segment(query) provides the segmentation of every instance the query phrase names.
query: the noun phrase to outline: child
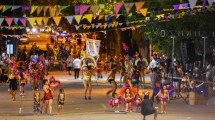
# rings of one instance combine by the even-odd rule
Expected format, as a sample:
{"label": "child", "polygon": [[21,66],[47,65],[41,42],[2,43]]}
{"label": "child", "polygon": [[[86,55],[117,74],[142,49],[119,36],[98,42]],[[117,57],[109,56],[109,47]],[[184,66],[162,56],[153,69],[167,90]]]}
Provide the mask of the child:
{"label": "child", "polygon": [[35,88],[35,92],[33,98],[34,96],[34,108],[33,106],[34,110],[34,114],[37,114],[42,111],[40,109],[40,104],[41,96],[38,90],[38,88]]}
{"label": "child", "polygon": [[166,107],[167,103],[169,100],[169,93],[167,89],[166,90],[166,86],[164,86],[159,92],[156,96],[158,96],[159,94],[161,108],[161,114],[166,113]]}
{"label": "child", "polygon": [[63,112],[63,110],[65,99],[65,94],[63,89],[59,89],[58,102],[58,113],[61,114],[59,113]]}
{"label": "child", "polygon": [[135,104],[137,113],[138,112],[142,111],[141,110],[140,104],[142,103],[142,100],[139,94],[136,94],[135,97],[135,102],[134,100]]}
{"label": "child", "polygon": [[127,88],[125,91],[124,100],[125,98],[125,112],[132,112],[132,103],[133,97],[131,91],[130,93],[130,89]]}
{"label": "child", "polygon": [[117,93],[114,93],[114,97],[110,100],[109,99],[109,104],[110,106],[115,108],[115,112],[119,112],[119,109],[120,101],[119,97]]}

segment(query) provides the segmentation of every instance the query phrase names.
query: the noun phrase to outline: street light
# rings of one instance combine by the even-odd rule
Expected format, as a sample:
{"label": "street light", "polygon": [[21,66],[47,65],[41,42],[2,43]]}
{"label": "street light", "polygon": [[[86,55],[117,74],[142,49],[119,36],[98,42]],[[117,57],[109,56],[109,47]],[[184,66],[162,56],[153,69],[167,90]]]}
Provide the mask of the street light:
{"label": "street light", "polygon": [[174,49],[175,37],[173,36],[171,37],[173,41],[172,42],[172,69],[174,65]]}

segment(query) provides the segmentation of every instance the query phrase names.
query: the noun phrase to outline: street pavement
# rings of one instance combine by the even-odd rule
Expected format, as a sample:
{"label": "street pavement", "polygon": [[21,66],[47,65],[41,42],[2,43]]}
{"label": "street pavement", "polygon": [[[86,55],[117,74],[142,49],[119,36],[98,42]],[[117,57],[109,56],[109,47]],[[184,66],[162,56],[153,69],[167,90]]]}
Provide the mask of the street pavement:
{"label": "street pavement", "polygon": [[[106,92],[112,87],[105,81],[108,74],[104,73],[103,78],[97,81],[97,84],[94,77],[93,79],[93,83],[92,100],[84,100],[84,88],[81,77],[75,80],[73,76],[69,76],[65,71],[63,72],[59,71],[57,72],[50,72],[50,75],[46,77],[54,76],[57,79],[61,81],[62,85],[61,87],[64,88],[66,95],[66,101],[64,111],[61,115],[57,114],[57,102],[56,102],[58,91],[54,91],[53,108],[53,115],[44,115],[46,114],[38,115],[33,115],[33,92],[30,88],[30,85],[27,85],[26,88],[25,96],[21,97],[17,94],[17,101],[12,101],[11,97],[8,92],[8,84],[0,84],[0,120],[49,120],[53,119],[58,120],[142,120],[142,115],[136,112],[133,107],[133,112],[129,113],[125,113],[123,104],[120,105],[120,113],[115,113],[111,107],[109,107],[107,103],[111,96],[106,96]],[[167,114],[159,114],[157,120],[215,120],[215,108],[214,104],[210,105],[196,105],[192,106],[184,103],[182,99],[178,99],[174,100],[171,100],[167,107]],[[147,116],[147,120],[153,120],[153,115]],[[119,74],[117,74],[116,80],[119,82]],[[154,103],[154,106],[160,107],[158,103]],[[147,90],[142,88],[141,88],[140,92]],[[149,81],[149,75],[145,78]],[[118,90],[121,88],[119,86]],[[41,90],[39,91],[43,94]]]}

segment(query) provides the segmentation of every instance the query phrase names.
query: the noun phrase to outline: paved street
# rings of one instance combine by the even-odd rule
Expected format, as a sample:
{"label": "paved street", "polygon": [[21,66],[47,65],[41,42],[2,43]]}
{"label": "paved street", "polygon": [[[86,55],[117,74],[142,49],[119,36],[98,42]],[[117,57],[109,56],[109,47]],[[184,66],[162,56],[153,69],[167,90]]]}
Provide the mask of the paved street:
{"label": "paved street", "polygon": [[[59,120],[142,120],[142,114],[135,112],[135,108],[132,113],[125,113],[123,105],[121,103],[120,109],[120,113],[114,113],[113,109],[108,106],[107,101],[112,97],[104,95],[109,88],[110,90],[110,85],[104,81],[108,75],[104,75],[103,79],[98,81],[98,86],[95,81],[95,79],[93,83],[92,100],[84,100],[83,98],[84,88],[82,83],[82,79],[74,80],[73,76],[69,76],[66,72],[50,72],[50,75],[48,77],[53,75],[62,82],[62,86],[65,90],[66,96],[66,101],[65,106],[64,113],[60,115],[57,114],[57,105],[56,100],[58,91],[54,92],[53,111],[54,115],[51,116],[42,114],[43,115],[35,116],[33,114],[33,92],[28,84],[26,88],[25,97],[21,98],[18,94],[16,101],[12,101],[11,96],[7,93],[8,84],[1,84],[0,87],[0,120],[48,120],[52,119]],[[214,120],[215,114],[215,105],[206,106],[208,105],[199,105],[191,106],[184,103],[182,99],[178,99],[176,100],[172,100],[170,104],[168,104],[167,110],[167,114],[158,114],[158,120]],[[153,120],[153,115],[147,116],[147,120]],[[23,112],[19,113],[20,107],[21,107]],[[117,75],[117,82],[119,78],[119,75]],[[155,103],[155,106],[160,106]],[[145,91],[142,88],[141,91]]]}

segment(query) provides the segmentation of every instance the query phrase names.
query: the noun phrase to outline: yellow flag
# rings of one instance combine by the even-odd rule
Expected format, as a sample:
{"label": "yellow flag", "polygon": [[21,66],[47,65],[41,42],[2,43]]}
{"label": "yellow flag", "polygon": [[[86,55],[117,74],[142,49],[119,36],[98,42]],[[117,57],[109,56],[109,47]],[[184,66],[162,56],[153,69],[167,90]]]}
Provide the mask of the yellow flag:
{"label": "yellow flag", "polygon": [[27,19],[31,26],[34,26],[35,20],[35,18],[33,17],[29,18],[27,18]]}
{"label": "yellow flag", "polygon": [[44,26],[45,25],[47,25],[49,18],[50,17],[43,17]]}
{"label": "yellow flag", "polygon": [[147,12],[147,8],[143,8],[145,9],[140,9],[140,11],[142,14],[142,15],[146,16]]}
{"label": "yellow flag", "polygon": [[105,15],[99,15],[99,18],[97,19],[101,20],[104,16]]}
{"label": "yellow flag", "polygon": [[83,15],[74,15],[74,17],[77,23],[79,24],[81,20],[82,16]]}
{"label": "yellow flag", "polygon": [[82,19],[86,18],[90,23],[92,22],[93,14],[85,14]]}
{"label": "yellow flag", "polygon": [[116,19],[121,15],[122,14],[117,14]]}
{"label": "yellow flag", "polygon": [[86,29],[87,27],[87,25],[85,23],[83,26],[83,29]]}
{"label": "yellow flag", "polygon": [[107,23],[104,23],[104,29],[108,28],[107,27]]}
{"label": "yellow flag", "polygon": [[42,25],[42,17],[36,17],[36,21],[38,25]]}
{"label": "yellow flag", "polygon": [[89,25],[88,24],[87,29],[90,29],[92,27]]}
{"label": "yellow flag", "polygon": [[180,9],[184,9],[182,5],[180,3],[179,8]]}
{"label": "yellow flag", "polygon": [[61,18],[62,17],[53,17],[54,20],[57,26],[59,25]]}
{"label": "yellow flag", "polygon": [[34,13],[38,7],[39,6],[31,6],[31,10],[30,14]]}

